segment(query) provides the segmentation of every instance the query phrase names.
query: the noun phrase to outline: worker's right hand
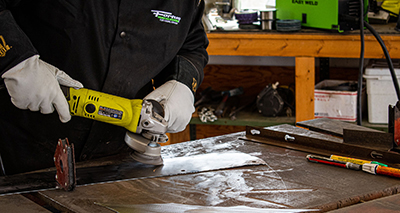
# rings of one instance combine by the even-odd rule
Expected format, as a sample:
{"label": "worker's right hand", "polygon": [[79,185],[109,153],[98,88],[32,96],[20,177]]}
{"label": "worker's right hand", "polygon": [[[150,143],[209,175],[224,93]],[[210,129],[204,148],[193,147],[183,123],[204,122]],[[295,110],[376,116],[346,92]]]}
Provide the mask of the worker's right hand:
{"label": "worker's right hand", "polygon": [[73,79],[64,72],[49,64],[41,60],[38,55],[34,55],[18,64],[14,67],[4,73],[2,77],[4,81],[12,102],[15,106],[21,109],[28,109],[32,111],[39,111],[44,114],[48,114],[53,112],[55,107],[59,115],[60,120],[64,123],[69,121],[71,117],[68,103],[60,87],[62,85],[69,87],[80,88],[84,87],[81,83]]}

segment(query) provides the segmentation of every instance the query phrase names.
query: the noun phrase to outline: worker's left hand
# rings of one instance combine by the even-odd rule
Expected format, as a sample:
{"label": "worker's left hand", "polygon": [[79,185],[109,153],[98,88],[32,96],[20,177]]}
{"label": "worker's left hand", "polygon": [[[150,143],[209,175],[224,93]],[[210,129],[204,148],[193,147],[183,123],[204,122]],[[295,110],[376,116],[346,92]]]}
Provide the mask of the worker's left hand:
{"label": "worker's left hand", "polygon": [[170,80],[146,96],[144,99],[151,99],[155,100],[159,102],[163,105],[165,113],[165,119],[168,123],[167,132],[174,133],[179,132],[184,130],[190,121],[192,114],[195,110],[194,105],[194,96],[190,89],[185,85],[175,80]]}

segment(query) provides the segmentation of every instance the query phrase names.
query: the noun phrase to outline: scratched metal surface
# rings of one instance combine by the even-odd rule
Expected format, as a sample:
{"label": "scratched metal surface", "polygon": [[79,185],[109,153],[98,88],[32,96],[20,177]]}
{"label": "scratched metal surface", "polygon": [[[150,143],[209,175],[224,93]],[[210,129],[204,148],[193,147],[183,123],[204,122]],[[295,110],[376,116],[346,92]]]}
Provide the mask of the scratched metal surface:
{"label": "scratched metal surface", "polygon": [[398,213],[400,210],[400,194],[396,194],[398,195],[393,195],[373,200],[374,201],[365,202],[360,204],[347,207],[331,211],[331,213],[361,213],[359,212],[366,213]]}
{"label": "scratched metal surface", "polygon": [[21,195],[9,195],[7,196],[0,196],[0,212],[15,213],[21,212],[38,213],[49,213],[52,212],[43,207],[37,204],[25,197]]}
{"label": "scratched metal surface", "polygon": [[[108,160],[104,162],[99,160],[100,165],[92,162],[80,164],[76,172],[76,185],[84,185],[142,178],[151,178],[193,173],[240,167],[244,166],[265,164],[265,162],[258,157],[234,150],[229,151],[206,153],[198,153],[194,155],[176,156],[164,156],[164,164],[160,166],[148,165],[137,162],[127,153],[124,155],[114,156],[113,160]],[[56,186],[55,171],[49,170],[42,171],[3,177],[0,178],[0,195],[35,192],[55,188]]]}
{"label": "scratched metal surface", "polygon": [[350,123],[342,121],[325,118],[319,118],[317,119],[310,120],[299,122],[297,122],[296,125],[307,128],[314,131],[319,132],[325,133],[340,137],[343,137],[343,129],[347,129],[363,131],[379,132],[384,133],[381,131],[365,127]]}
{"label": "scratched metal surface", "polygon": [[188,156],[209,153],[222,153],[234,150],[256,156],[265,161],[267,165],[251,166],[190,174],[164,177],[139,179],[83,186],[78,186],[73,192],[67,192],[60,190],[49,190],[38,193],[76,212],[114,212],[112,208],[122,208],[141,212],[142,207],[161,207],[166,212],[185,212],[188,208],[193,209],[222,208],[224,212],[235,212],[235,207],[242,207],[251,208],[253,212],[271,210],[276,209],[294,211],[301,209],[318,209],[325,211],[334,209],[359,202],[361,200],[367,200],[395,193],[400,189],[400,180],[388,177],[371,175],[363,172],[308,162],[305,157],[308,153],[252,142],[241,140],[245,133],[242,132],[172,145],[163,147],[162,154],[165,158]]}

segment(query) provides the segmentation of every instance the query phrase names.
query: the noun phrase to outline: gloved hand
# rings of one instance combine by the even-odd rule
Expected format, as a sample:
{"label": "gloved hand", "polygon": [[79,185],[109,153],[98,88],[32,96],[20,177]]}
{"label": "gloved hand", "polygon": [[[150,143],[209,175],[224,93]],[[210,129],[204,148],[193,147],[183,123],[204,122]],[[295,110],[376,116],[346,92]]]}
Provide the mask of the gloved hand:
{"label": "gloved hand", "polygon": [[165,115],[165,119],[168,123],[167,132],[174,133],[178,132],[183,131],[191,119],[192,114],[195,110],[194,105],[194,98],[193,94],[187,86],[175,80],[170,80],[159,87],[145,97],[144,99],[152,99],[158,101],[164,107]]}
{"label": "gloved hand", "polygon": [[4,81],[12,102],[15,106],[21,109],[29,109],[32,111],[39,111],[44,114],[48,114],[53,112],[55,107],[59,115],[60,120],[65,123],[71,119],[68,103],[60,87],[62,85],[69,87],[81,88],[84,86],[81,83],[69,77],[66,73],[47,63],[39,59],[39,55],[35,55],[23,61],[3,74],[2,77]]}

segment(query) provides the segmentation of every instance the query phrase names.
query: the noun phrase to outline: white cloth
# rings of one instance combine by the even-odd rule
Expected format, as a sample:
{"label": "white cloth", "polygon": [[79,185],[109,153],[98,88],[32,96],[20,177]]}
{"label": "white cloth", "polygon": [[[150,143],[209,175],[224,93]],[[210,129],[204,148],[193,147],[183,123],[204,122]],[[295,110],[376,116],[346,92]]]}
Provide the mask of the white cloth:
{"label": "white cloth", "polygon": [[84,87],[81,83],[73,79],[64,72],[49,64],[39,59],[39,55],[35,55],[18,64],[4,73],[2,77],[4,81],[12,102],[15,106],[21,109],[28,109],[32,111],[39,111],[44,114],[48,114],[53,112],[55,107],[59,115],[60,120],[65,123],[71,119],[68,103],[60,87],[62,85],[69,87],[80,88]]}
{"label": "white cloth", "polygon": [[190,121],[193,113],[195,111],[194,104],[194,96],[190,89],[185,85],[175,80],[170,80],[159,87],[145,97],[144,99],[152,99],[158,101],[164,108],[165,115],[165,119],[168,123],[167,132],[174,133],[179,132],[184,130]]}

